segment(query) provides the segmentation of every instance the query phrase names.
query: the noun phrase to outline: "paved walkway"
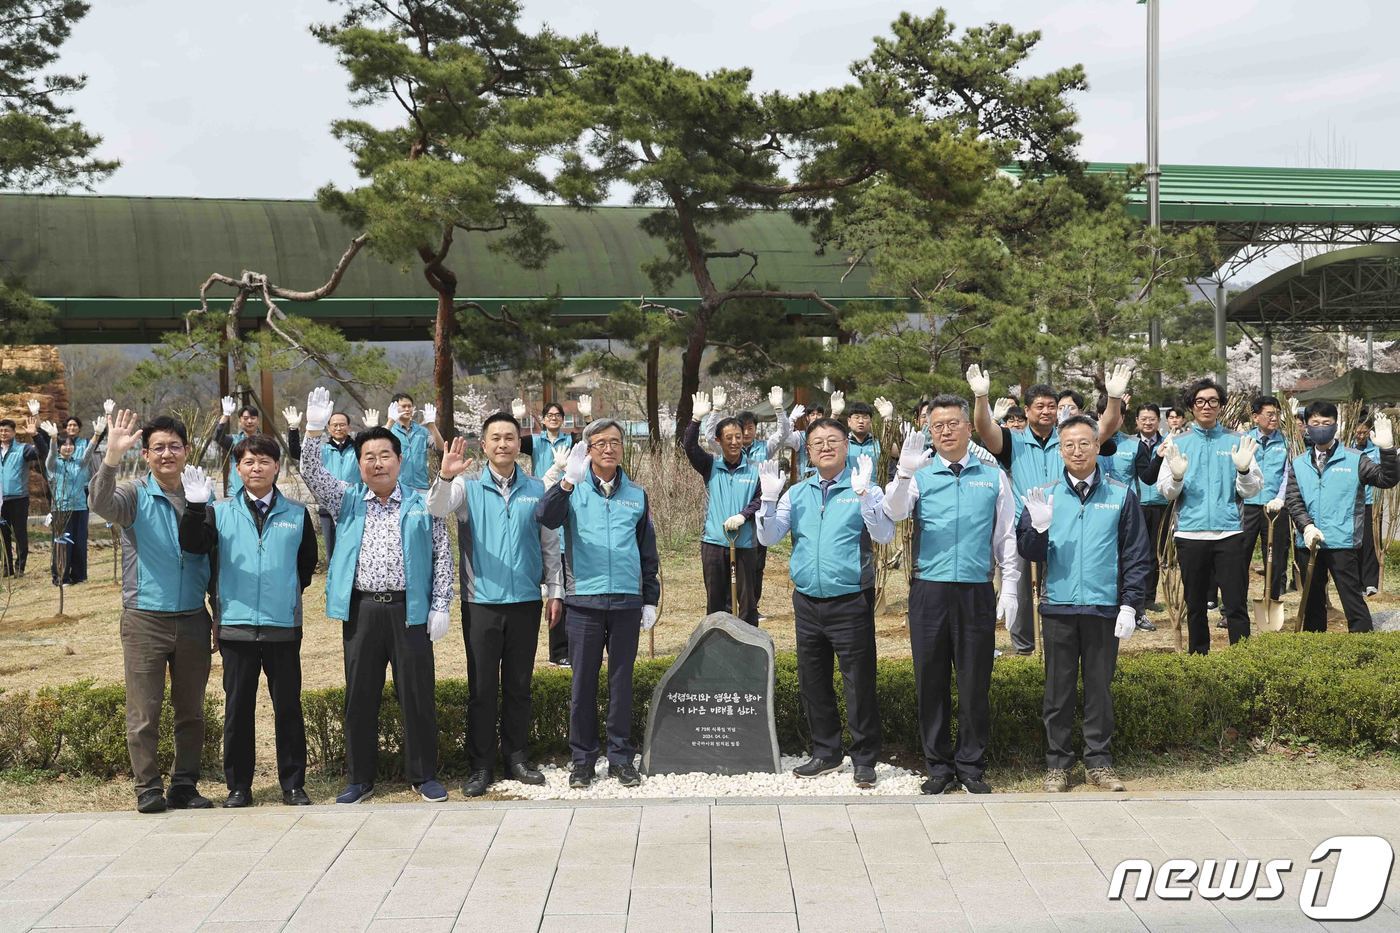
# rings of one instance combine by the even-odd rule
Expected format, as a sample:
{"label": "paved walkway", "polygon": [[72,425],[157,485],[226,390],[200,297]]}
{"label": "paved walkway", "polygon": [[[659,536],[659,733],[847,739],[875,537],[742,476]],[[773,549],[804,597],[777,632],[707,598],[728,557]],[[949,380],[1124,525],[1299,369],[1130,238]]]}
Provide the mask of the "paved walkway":
{"label": "paved walkway", "polygon": [[[1004,930],[1033,931],[1400,929],[1400,881],[1393,876],[1385,905],[1363,923],[1317,924],[1298,910],[1298,894],[1313,845],[1335,834],[1379,834],[1400,850],[1400,795],[1295,793],[1126,797],[1081,792],[1057,799],[1037,796],[799,800],[601,801],[594,805],[532,803],[280,808],[141,816],[134,813],[0,817],[0,931],[56,927],[130,930],[521,931],[756,931]],[[1274,902],[1111,902],[1105,894],[1116,863],[1133,856],[1159,864],[1167,858],[1292,858],[1284,896]]]}

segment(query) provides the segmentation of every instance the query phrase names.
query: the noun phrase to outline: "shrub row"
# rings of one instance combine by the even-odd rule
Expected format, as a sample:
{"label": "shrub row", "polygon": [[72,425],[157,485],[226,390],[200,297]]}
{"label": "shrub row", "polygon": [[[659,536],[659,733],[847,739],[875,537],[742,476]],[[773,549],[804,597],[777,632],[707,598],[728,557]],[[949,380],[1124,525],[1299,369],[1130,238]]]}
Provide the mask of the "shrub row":
{"label": "shrub row", "polygon": [[[1228,736],[1271,739],[1285,735],[1348,751],[1400,750],[1400,634],[1349,635],[1340,633],[1258,637],[1205,657],[1146,652],[1121,657],[1114,685],[1116,722],[1115,751],[1121,757],[1216,745]],[[81,682],[63,687],[0,694],[0,767],[48,768],[106,777],[127,770],[122,686]],[[1042,760],[1045,740],[1040,716],[1044,674],[1037,659],[1007,657],[994,666],[991,692],[993,764],[1035,764]],[[911,661],[885,658],[879,662],[877,688],[887,751],[919,755],[918,720]],[[571,677],[567,670],[543,669],[535,672],[530,737],[535,757],[566,755]],[[344,761],[343,688],[327,688],[303,693],[311,764],[326,773],[340,772]],[[465,774],[466,683],[443,679],[436,687],[441,768],[444,776]],[[779,654],[776,665],[776,719],[780,747],[794,753],[808,747],[793,655]],[[402,771],[402,725],[392,687],[388,684],[380,714],[382,776],[389,779]],[[638,661],[634,675],[634,734],[640,741],[653,688],[671,660]],[[211,689],[204,755],[206,768],[219,766],[220,704]],[[161,754],[170,758],[170,713],[167,705],[162,724]],[[598,703],[606,708],[606,678],[601,678]]]}

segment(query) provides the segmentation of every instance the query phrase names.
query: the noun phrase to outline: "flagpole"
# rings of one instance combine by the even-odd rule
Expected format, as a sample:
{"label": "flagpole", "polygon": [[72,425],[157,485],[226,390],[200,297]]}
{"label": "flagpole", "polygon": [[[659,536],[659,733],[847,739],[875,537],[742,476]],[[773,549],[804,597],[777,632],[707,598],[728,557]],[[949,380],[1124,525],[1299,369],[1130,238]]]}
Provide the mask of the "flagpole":
{"label": "flagpole", "polygon": [[[1160,0],[1146,0],[1147,10],[1146,103],[1147,147],[1147,164],[1146,168],[1148,223],[1153,230],[1160,229],[1160,201],[1159,122],[1159,48]],[[1154,316],[1149,321],[1149,349],[1156,353],[1161,347],[1160,321]],[[1153,375],[1154,387],[1160,390],[1162,386],[1162,373],[1158,368]]]}

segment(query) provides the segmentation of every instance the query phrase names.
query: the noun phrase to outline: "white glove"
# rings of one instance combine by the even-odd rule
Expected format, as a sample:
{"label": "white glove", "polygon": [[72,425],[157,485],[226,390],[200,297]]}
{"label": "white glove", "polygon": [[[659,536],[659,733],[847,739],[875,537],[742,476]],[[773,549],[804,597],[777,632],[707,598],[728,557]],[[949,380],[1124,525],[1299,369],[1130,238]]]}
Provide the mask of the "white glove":
{"label": "white glove", "polygon": [[391,422],[398,421],[402,413],[401,404],[396,401],[391,401],[387,410],[387,420]]}
{"label": "white glove", "polygon": [[1125,395],[1132,373],[1132,367],[1126,364],[1120,364],[1115,366],[1105,381],[1106,394],[1111,398],[1121,398]]}
{"label": "white glove", "polygon": [[511,412],[513,417],[520,421],[524,419],[527,413],[526,406],[522,398],[517,398],[512,399],[511,406]]}
{"label": "white glove", "polygon": [[727,390],[722,386],[716,385],[711,392],[711,398],[714,410],[718,411],[722,410],[727,401]]}
{"label": "white glove", "polygon": [[236,402],[232,396],[224,396],[221,400],[221,404],[222,414],[226,417],[232,416],[236,407]]}
{"label": "white glove", "polygon": [[876,397],[873,403],[873,406],[884,421],[889,421],[894,416],[894,404],[884,397]]}
{"label": "white glove", "polygon": [[1047,496],[1043,489],[1038,487],[1030,490],[1022,499],[1023,506],[1030,515],[1032,527],[1036,532],[1045,532],[1050,528],[1053,512],[1053,496]]}
{"label": "white glove", "polygon": [[992,410],[993,419],[999,422],[1003,420],[1009,411],[1014,405],[1014,399],[1004,397],[997,400]]}
{"label": "white glove", "polygon": [[724,529],[728,532],[737,532],[744,524],[747,518],[742,514],[737,513],[725,519],[723,524]]}
{"label": "white glove", "polygon": [[580,416],[584,418],[591,418],[593,411],[592,403],[593,401],[591,394],[583,394],[579,396],[577,404],[577,409]]}
{"label": "white glove", "polygon": [[37,416],[41,406],[38,399],[31,399],[28,403],[28,410],[32,416]]}
{"label": "white glove", "polygon": [[301,412],[294,406],[289,406],[283,409],[282,413],[289,429],[294,429],[299,428],[301,421]]}
{"label": "white glove", "polygon": [[769,402],[775,413],[782,408],[783,402],[783,389],[779,386],[771,386],[769,393]]}
{"label": "white glove", "polygon": [[441,610],[433,610],[428,613],[427,625],[430,641],[435,642],[449,631],[451,618],[449,611]]}
{"label": "white glove", "polygon": [[1065,403],[1060,406],[1057,413],[1057,424],[1062,424],[1074,415],[1074,411],[1072,403]]}
{"label": "white glove", "polygon": [[57,434],[57,427],[53,422],[46,420],[39,422],[39,428],[51,438],[56,438]]}
{"label": "white glove", "polygon": [[205,503],[210,499],[212,492],[212,482],[205,473],[204,469],[196,466],[185,466],[181,476],[186,501],[193,503]]}
{"label": "white glove", "polygon": [[779,499],[786,484],[786,478],[779,463],[773,460],[767,460],[759,464],[759,476],[761,491],[761,500],[776,503]]}
{"label": "white glove", "polygon": [[562,478],[567,459],[556,459],[541,479],[547,489],[557,484]]}
{"label": "white glove", "polygon": [[1391,449],[1394,445],[1394,435],[1392,421],[1387,415],[1379,413],[1374,417],[1373,432],[1373,439],[1377,447],[1384,449]]}
{"label": "white glove", "polygon": [[699,422],[712,410],[712,406],[710,398],[708,394],[702,391],[698,391],[692,395],[692,420]]}
{"label": "white glove", "polygon": [[657,621],[657,607],[648,605],[643,607],[641,619],[641,631],[650,631],[655,625]]}
{"label": "white glove", "polygon": [[795,404],[789,415],[790,422],[794,423],[806,414],[806,410],[804,405],[799,403],[800,404]]}
{"label": "white glove", "polygon": [[[316,387],[308,395],[306,406],[306,423],[308,431],[319,431],[324,430],[334,410],[329,390],[324,387]],[[365,423],[368,428],[376,425],[370,420],[372,416],[377,419],[377,413],[372,410],[365,413]]]}
{"label": "white glove", "polygon": [[839,416],[845,409],[845,399],[844,392],[838,391],[833,391],[830,395],[830,417],[835,418]]}
{"label": "white glove", "polygon": [[422,413],[422,424],[426,425],[436,422],[437,414],[436,406],[431,403],[427,403],[423,406]]}
{"label": "white glove", "polygon": [[967,368],[966,377],[971,391],[975,397],[984,397],[988,395],[990,390],[990,377],[978,364],[972,364]]}
{"label": "white glove", "polygon": [[114,399],[109,398],[104,401],[103,406],[104,414],[110,417],[115,409],[115,403]]}
{"label": "white glove", "polygon": [[1285,504],[1282,498],[1275,497],[1265,504],[1265,509],[1268,515],[1274,515],[1278,513],[1283,509]]}
{"label": "white glove", "polygon": [[[378,409],[371,408],[363,410],[363,423],[366,428],[372,428],[381,425],[380,413]],[[308,420],[310,417],[310,413],[308,409]],[[308,428],[310,428],[309,420],[308,422]]]}
{"label": "white glove", "polygon": [[916,473],[931,462],[934,454],[932,449],[925,446],[923,433],[909,427],[906,432],[899,456],[896,471],[897,477],[902,478],[912,477]]}
{"label": "white glove", "polygon": [[589,472],[589,458],[587,445],[583,443],[579,443],[572,446],[565,465],[564,474],[564,480],[576,487],[584,482]]}
{"label": "white glove", "polygon": [[100,435],[106,428],[108,421],[107,415],[97,416],[93,423],[93,430],[94,436]]}
{"label": "white glove", "polygon": [[1315,524],[1308,524],[1303,531],[1303,537],[1305,546],[1309,548],[1320,547],[1325,544],[1325,537]]}
{"label": "white glove", "polygon": [[1122,641],[1130,639],[1136,629],[1137,614],[1133,607],[1127,606],[1121,606],[1116,619],[1114,631],[1115,636]]}
{"label": "white glove", "polygon": [[1231,453],[1236,469],[1241,473],[1249,471],[1253,465],[1255,452],[1258,446],[1257,442],[1252,436],[1244,435]]}
{"label": "white glove", "polygon": [[1003,591],[997,599],[995,618],[1002,621],[1008,626],[1014,624],[1019,608],[1019,601],[1015,592],[1008,589]]}
{"label": "white glove", "polygon": [[45,515],[43,522],[43,526],[46,528],[51,528],[53,520],[53,516],[52,512]]}
{"label": "white glove", "polygon": [[851,489],[858,496],[863,496],[869,491],[873,464],[869,455],[863,454],[857,458],[856,465],[851,475]]}
{"label": "white glove", "polygon": [[1189,465],[1187,458],[1182,454],[1172,438],[1168,438],[1159,449],[1159,453],[1166,463],[1174,479],[1179,482],[1183,481]]}

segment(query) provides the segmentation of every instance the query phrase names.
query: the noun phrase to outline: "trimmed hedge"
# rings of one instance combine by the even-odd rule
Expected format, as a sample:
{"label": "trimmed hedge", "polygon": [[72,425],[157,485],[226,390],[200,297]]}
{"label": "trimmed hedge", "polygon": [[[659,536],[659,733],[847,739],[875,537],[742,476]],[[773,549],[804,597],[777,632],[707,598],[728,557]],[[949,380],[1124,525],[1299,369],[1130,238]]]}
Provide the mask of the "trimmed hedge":
{"label": "trimmed hedge", "polygon": [[[1357,635],[1333,633],[1257,637],[1207,656],[1146,652],[1121,656],[1114,684],[1116,723],[1115,752],[1122,757],[1217,745],[1228,737],[1272,739],[1288,735],[1349,752],[1400,751],[1400,633]],[[108,777],[127,771],[123,687],[84,681],[62,687],[0,694],[0,768],[29,767]],[[1045,747],[1042,723],[1043,669],[1035,658],[1004,657],[994,665],[991,692],[992,738],[989,756],[994,764],[1040,764]],[[912,664],[909,659],[881,659],[876,684],[887,751],[920,756]],[[571,676],[567,670],[548,668],[535,672],[530,740],[536,758],[566,755]],[[327,688],[303,693],[311,765],[326,773],[340,773],[344,762],[343,688]],[[441,772],[446,776],[465,774],[466,687],[462,680],[441,680],[436,687]],[[776,665],[776,718],[780,748],[794,752],[806,749],[808,737],[800,706],[794,656],[780,653]],[[401,774],[402,723],[391,683],[380,709],[381,773],[386,780]],[[634,735],[641,740],[652,690],[672,660],[638,661],[634,671]],[[216,685],[206,700],[205,768],[220,768],[221,704]],[[161,756],[168,761],[171,754],[171,721],[167,702],[161,725]],[[598,703],[606,708],[606,678],[600,678]]]}

